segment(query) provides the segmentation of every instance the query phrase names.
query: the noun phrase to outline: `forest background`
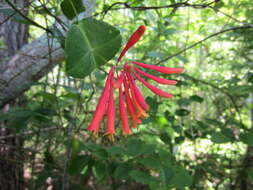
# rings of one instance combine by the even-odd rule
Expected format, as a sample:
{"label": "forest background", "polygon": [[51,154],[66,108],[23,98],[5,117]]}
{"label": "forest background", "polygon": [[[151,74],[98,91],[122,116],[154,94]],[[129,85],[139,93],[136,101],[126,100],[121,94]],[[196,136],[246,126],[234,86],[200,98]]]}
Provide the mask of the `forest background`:
{"label": "forest background", "polygon": [[[0,189],[5,190],[43,189],[106,190],[141,189],[164,190],[170,189],[213,190],[251,190],[253,181],[253,58],[253,2],[249,0],[133,0],[126,1],[108,0],[99,1],[82,0],[0,0],[0,146]],[[110,67],[116,64],[118,55],[130,36],[141,25],[146,25],[147,29],[143,37],[127,54],[121,64],[128,60],[137,60],[144,63],[170,67],[183,67],[185,72],[179,75],[159,76],[179,81],[176,86],[158,86],[174,95],[174,99],[167,99],[156,96],[144,87],[140,87],[150,106],[149,115],[137,129],[133,129],[131,135],[125,136],[121,134],[121,125],[117,117],[116,124],[117,133],[113,142],[103,135],[106,123],[102,122],[101,133],[98,138],[93,139],[87,130]],[[87,39],[97,42],[102,38],[109,42],[99,53],[107,60],[98,64],[95,60],[79,61],[80,49],[88,46],[79,38],[80,34],[73,32],[74,28],[90,27],[92,31]],[[119,43],[111,43],[116,36],[107,37],[110,30],[116,30],[120,35]],[[86,22],[88,16],[93,16],[88,26]]]}

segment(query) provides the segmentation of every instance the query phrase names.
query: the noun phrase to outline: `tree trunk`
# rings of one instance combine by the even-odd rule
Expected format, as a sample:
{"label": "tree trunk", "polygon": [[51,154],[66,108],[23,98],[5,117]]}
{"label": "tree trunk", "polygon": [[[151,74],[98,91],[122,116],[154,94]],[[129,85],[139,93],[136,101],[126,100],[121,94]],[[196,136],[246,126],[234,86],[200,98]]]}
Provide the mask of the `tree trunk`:
{"label": "tree trunk", "polygon": [[[45,34],[30,43],[24,46],[8,61],[5,59],[0,59],[5,61],[0,64],[0,108],[4,106],[4,105],[17,97],[30,87],[33,82],[37,81],[44,76],[56,65],[64,60],[64,52],[56,38],[52,39],[52,46],[49,51],[47,40],[48,36]],[[92,12],[94,11],[95,7],[96,0],[83,0],[83,4],[84,4],[86,8],[85,12],[79,15],[79,19],[91,16]]]}
{"label": "tree trunk", "polygon": [[[64,52],[57,39],[53,39],[52,46],[49,50],[47,40],[48,36],[45,34],[40,37],[29,44],[25,45],[28,37],[28,29],[26,25],[20,24],[9,20],[3,24],[2,23],[6,18],[5,16],[0,14],[0,40],[5,41],[5,48],[0,50],[0,109],[2,108],[7,111],[11,105],[19,106],[23,105],[20,101],[21,98],[17,99],[26,90],[30,87],[33,82],[37,81],[44,76],[56,65],[64,60]],[[0,138],[0,190],[21,190],[25,189],[23,177],[23,156],[22,152],[23,142],[22,138]],[[82,0],[87,10],[78,16],[81,19],[90,16],[95,8],[96,0]],[[29,0],[11,0],[14,5],[26,15],[28,7],[24,8]],[[11,135],[10,129],[7,130],[6,123],[0,123],[0,137]],[[4,0],[0,0],[0,5],[3,5]]]}
{"label": "tree trunk", "polygon": [[[24,156],[22,151],[23,143],[23,139],[19,137],[19,138],[16,137],[0,141],[0,184],[1,190],[24,190],[25,188],[23,176],[23,172]],[[0,29],[0,36],[4,43],[4,48],[0,51],[1,60],[5,60],[12,56],[24,45],[28,42],[28,25],[22,24],[16,22],[11,19],[7,19],[6,15],[0,15],[0,19],[1,23],[4,22]],[[0,137],[3,136],[9,135],[13,132],[6,127],[6,123],[2,122],[0,125]],[[22,95],[20,98],[16,99],[9,104],[5,105],[4,111],[8,111],[10,106],[22,106]],[[13,0],[12,3],[20,9],[27,6],[27,0]],[[22,12],[27,16],[28,12],[25,8]],[[0,0],[1,5],[4,1]]]}

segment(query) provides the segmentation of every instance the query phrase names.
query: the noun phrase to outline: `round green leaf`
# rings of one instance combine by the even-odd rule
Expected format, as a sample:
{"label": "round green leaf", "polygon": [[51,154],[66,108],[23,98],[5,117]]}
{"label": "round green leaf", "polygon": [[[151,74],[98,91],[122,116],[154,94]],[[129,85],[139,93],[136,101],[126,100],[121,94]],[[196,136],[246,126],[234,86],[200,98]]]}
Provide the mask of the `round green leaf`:
{"label": "round green leaf", "polygon": [[120,47],[121,43],[121,36],[119,30],[112,26],[104,22],[100,21],[90,18],[86,18],[81,21],[77,24],[73,24],[68,33],[66,39],[65,45],[66,67],[66,71],[68,75],[78,78],[82,78],[90,74],[95,68],[103,65],[115,56]]}
{"label": "round green leaf", "polygon": [[67,18],[71,20],[80,13],[85,11],[85,8],[82,2],[82,0],[63,0],[61,4],[61,8],[64,14]]}

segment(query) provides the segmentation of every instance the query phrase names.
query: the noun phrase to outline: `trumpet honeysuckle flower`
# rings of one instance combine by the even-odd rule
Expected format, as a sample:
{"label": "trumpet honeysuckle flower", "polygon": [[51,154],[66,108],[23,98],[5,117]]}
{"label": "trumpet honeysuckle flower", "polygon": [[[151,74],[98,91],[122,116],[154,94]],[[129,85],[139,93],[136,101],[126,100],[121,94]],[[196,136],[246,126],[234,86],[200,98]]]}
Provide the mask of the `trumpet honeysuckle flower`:
{"label": "trumpet honeysuckle flower", "polygon": [[147,28],[143,25],[141,25],[131,36],[128,41],[126,45],[122,51],[117,61],[119,62],[123,56],[124,56],[128,49],[132,47],[134,44],[138,42],[141,37],[144,33],[146,29]]}
{"label": "trumpet honeysuckle flower", "polygon": [[116,81],[114,84],[115,89],[116,88],[119,88],[121,85],[125,76],[124,71],[121,71],[121,72]]}
{"label": "trumpet honeysuckle flower", "polygon": [[145,72],[135,67],[134,66],[134,70],[140,74],[157,82],[157,83],[164,84],[173,85],[177,84],[177,81],[173,80],[170,80],[158,77]]}
{"label": "trumpet honeysuckle flower", "polygon": [[[119,114],[122,125],[122,133],[128,136],[131,132],[131,128],[137,128],[138,124],[140,124],[142,119],[148,117],[148,113],[149,107],[136,82],[137,80],[142,84],[151,90],[155,94],[167,98],[172,98],[172,95],[160,89],[146,81],[142,77],[148,78],[160,84],[167,85],[175,85],[177,82],[174,80],[170,80],[166,79],[147,73],[147,69],[159,72],[165,74],[178,74],[183,72],[185,70],[182,68],[172,68],[147,64],[134,61],[132,61],[131,64],[125,63],[122,70],[118,76],[116,81],[114,81],[114,67],[111,68],[107,77],[104,89],[99,99],[97,106],[90,124],[88,130],[92,132],[94,136],[99,132],[101,120],[102,120],[105,114],[107,114],[107,126],[105,130],[105,134],[112,140],[115,133],[115,116],[114,93],[114,89],[118,89],[118,93],[119,103],[118,101]],[[117,63],[119,62],[128,50],[130,48],[136,44],[144,33],[146,29],[145,25],[141,25],[131,36],[117,59]],[[128,113],[131,119],[131,124],[129,126]],[[146,68],[145,72],[139,67]]]}
{"label": "trumpet honeysuckle flower", "polygon": [[148,110],[149,109],[149,105],[146,103],[145,99],[141,93],[134,80],[131,74],[130,73],[126,73],[126,75],[129,81],[130,85],[130,89],[131,89],[139,104],[144,110]]}
{"label": "trumpet honeysuckle flower", "polygon": [[137,125],[141,123],[141,120],[138,119],[138,116],[135,109],[132,101],[130,96],[128,84],[125,78],[124,77],[123,83],[125,91],[126,102],[128,111],[132,119],[132,126],[133,128],[137,128]]}
{"label": "trumpet honeysuckle flower", "polygon": [[92,131],[92,132],[95,136],[99,131],[100,125],[101,120],[102,120],[104,115],[105,115],[107,103],[108,101],[111,81],[113,79],[114,75],[114,67],[112,67],[109,73],[105,84],[105,88],[104,88],[102,93],[99,99],[97,106],[90,124],[87,130]]}
{"label": "trumpet honeysuckle flower", "polygon": [[185,70],[182,68],[172,68],[161,66],[159,66],[147,64],[142,63],[133,61],[132,63],[144,68],[145,68],[157,71],[161,73],[168,74],[178,74],[183,72]]}
{"label": "trumpet honeysuckle flower", "polygon": [[120,117],[122,124],[122,130],[123,134],[127,135],[131,133],[131,129],[130,129],[128,121],[128,117],[125,106],[124,101],[123,93],[122,90],[122,86],[121,86],[117,89],[119,89],[119,109]]}
{"label": "trumpet honeysuckle flower", "polygon": [[115,112],[114,97],[114,79],[112,76],[110,80],[110,85],[109,98],[107,112],[107,126],[105,134],[109,136],[109,138],[113,139],[113,135],[115,134],[115,126],[114,128],[115,120],[115,114],[116,110]]}
{"label": "trumpet honeysuckle flower", "polygon": [[144,109],[142,108],[137,99],[134,92],[133,88],[129,82],[129,85],[131,94],[132,102],[136,111],[137,115],[137,118],[139,118],[143,119],[147,117],[148,117],[148,115]]}
{"label": "trumpet honeysuckle flower", "polygon": [[160,96],[167,98],[172,98],[173,96],[173,95],[166,92],[154,86],[146,81],[136,73],[134,73],[135,77],[148,88],[154,93]]}

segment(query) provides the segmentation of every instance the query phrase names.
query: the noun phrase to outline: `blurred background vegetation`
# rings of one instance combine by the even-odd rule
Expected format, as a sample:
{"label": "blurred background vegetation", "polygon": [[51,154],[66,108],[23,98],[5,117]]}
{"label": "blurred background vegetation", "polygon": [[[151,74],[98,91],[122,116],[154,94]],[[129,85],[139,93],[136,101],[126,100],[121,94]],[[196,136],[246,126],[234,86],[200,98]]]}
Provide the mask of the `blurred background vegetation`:
{"label": "blurred background vegetation", "polygon": [[[128,52],[123,61],[130,59],[150,64],[172,67],[183,67],[187,71],[180,75],[161,76],[179,81],[177,86],[161,87],[176,96],[172,99],[166,99],[155,96],[143,87],[142,92],[151,107],[148,118],[128,137],[121,135],[121,124],[117,121],[117,134],[114,142],[110,142],[103,134],[105,122],[103,124],[100,137],[94,140],[86,130],[91,118],[103,86],[109,67],[116,64],[116,56],[103,66],[94,70],[91,74],[83,79],[76,79],[66,75],[64,62],[58,65],[43,78],[32,86],[25,94],[25,103],[21,106],[12,106],[9,112],[0,112],[0,119],[12,132],[10,137],[0,137],[0,146],[4,146],[4,139],[17,137],[22,138],[24,142],[21,148],[22,159],[12,160],[11,163],[22,162],[24,177],[24,189],[41,189],[106,190],[141,189],[164,190],[170,189],[213,190],[252,190],[253,180],[253,34],[253,4],[251,0],[194,0],[190,1],[172,0],[130,0],[125,2],[114,0],[97,1],[95,10],[92,14],[94,18],[108,23],[121,31],[123,46],[139,25],[147,25],[147,31],[140,41]],[[61,0],[33,0],[29,5],[28,17],[47,28],[55,22],[55,16],[62,15]],[[46,31],[29,24],[29,43]],[[6,44],[1,39],[0,48],[6,48]],[[24,23],[24,18],[15,21]],[[62,35],[59,40],[65,40]]]}

